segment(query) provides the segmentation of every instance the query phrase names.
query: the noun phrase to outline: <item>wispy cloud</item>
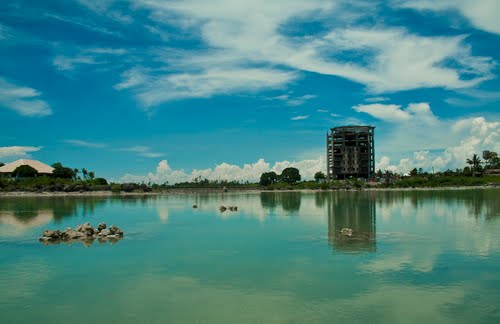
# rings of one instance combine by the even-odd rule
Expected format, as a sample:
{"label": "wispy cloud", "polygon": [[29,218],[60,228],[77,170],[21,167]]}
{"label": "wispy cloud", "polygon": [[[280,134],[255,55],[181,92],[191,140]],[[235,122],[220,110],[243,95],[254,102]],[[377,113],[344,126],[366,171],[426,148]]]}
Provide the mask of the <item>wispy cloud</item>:
{"label": "wispy cloud", "polygon": [[358,105],[353,107],[354,111],[366,113],[377,119],[389,122],[407,122],[405,121],[419,122],[427,124],[436,124],[437,120],[436,116],[432,112],[428,103],[410,103],[407,108],[403,110],[400,105],[390,104],[376,104]]}
{"label": "wispy cloud", "polygon": [[297,106],[302,105],[308,101],[308,100],[318,97],[315,95],[310,94],[299,96],[294,96],[290,94],[284,94],[279,96],[268,98],[270,100],[276,100],[283,101],[289,106]]}
{"label": "wispy cloud", "polygon": [[98,143],[81,140],[75,139],[67,139],[69,140],[64,140],[64,142],[75,146],[93,148],[104,148],[108,147],[108,145],[103,143]]}
{"label": "wispy cloud", "polygon": [[301,120],[305,120],[309,118],[311,116],[309,115],[302,115],[300,116],[296,116],[289,119],[295,121]]}
{"label": "wispy cloud", "polygon": [[500,6],[497,0],[477,0],[473,1],[463,0],[442,0],[438,1],[424,0],[394,0],[393,2],[396,6],[424,11],[433,11],[440,12],[444,14],[448,14],[453,10],[457,10],[461,15],[465,17],[477,28],[491,33],[500,34],[500,25],[498,22],[498,17],[500,17]]}
{"label": "wispy cloud", "polygon": [[124,36],[120,32],[112,31],[106,28],[101,27],[91,22],[80,19],[81,18],[67,17],[50,13],[45,13],[45,18],[53,19],[58,21],[75,25],[83,28],[89,31],[110,36],[122,38]]}
{"label": "wispy cloud", "polygon": [[63,71],[68,71],[73,70],[79,65],[93,65],[104,64],[108,63],[111,56],[123,55],[127,53],[126,49],[118,48],[90,48],[86,49],[80,49],[76,54],[70,55],[57,55],[53,60],[53,64],[58,70]]}
{"label": "wispy cloud", "polygon": [[[454,36],[420,36],[402,28],[387,27],[380,25],[373,27],[352,27],[352,13],[346,13],[339,4],[318,0],[304,1],[294,0],[269,2],[264,0],[251,1],[215,0],[208,6],[206,1],[170,2],[155,0],[143,1],[135,0],[133,5],[150,11],[150,18],[161,24],[172,26],[201,39],[208,49],[186,51],[179,55],[173,55],[170,48],[158,55],[157,62],[164,66],[152,71],[137,66],[123,75],[123,81],[114,87],[120,89],[130,88],[145,106],[153,106],[167,101],[189,98],[207,98],[217,94],[230,94],[239,92],[256,91],[286,86],[296,79],[296,72],[303,71],[345,78],[365,85],[370,93],[383,93],[422,88],[440,87],[450,89],[460,89],[474,86],[493,77],[492,70],[495,64],[491,58],[473,55],[464,35]],[[286,35],[282,27],[286,22],[303,19],[320,22],[334,15],[338,23],[328,31],[302,37]],[[289,99],[290,105],[299,105],[309,98]],[[346,55],[353,52],[357,55]],[[256,13],[248,16],[248,12]]]}
{"label": "wispy cloud", "polygon": [[6,27],[1,24],[0,25],[0,40],[5,39],[8,37],[7,34]]}
{"label": "wispy cloud", "polygon": [[165,155],[164,153],[152,152],[151,148],[147,146],[133,146],[133,147],[118,149],[121,151],[132,152],[136,153],[140,156],[148,158],[156,158],[161,157]]}
{"label": "wispy cloud", "polygon": [[147,107],[153,106],[166,101],[189,98],[209,98],[214,95],[219,94],[231,94],[241,92],[253,92],[271,88],[280,88],[285,84],[296,78],[296,73],[264,68],[250,68],[246,69],[226,67],[221,69],[208,69],[200,73],[194,72],[190,72],[160,76],[149,75],[147,70],[134,69],[124,73],[124,80],[115,86],[116,90],[121,90],[131,88],[137,91],[137,99]]}
{"label": "wispy cloud", "polygon": [[0,147],[0,158],[13,157],[29,157],[29,153],[38,151],[43,148],[40,146],[8,146],[6,147]]}
{"label": "wispy cloud", "polygon": [[322,109],[318,109],[315,111],[322,113],[327,113],[330,111]]}
{"label": "wispy cloud", "polygon": [[47,116],[52,114],[52,110],[46,102],[40,99],[41,93],[35,89],[17,85],[8,81],[1,77],[0,78],[0,106],[16,111],[20,115],[31,117],[40,117]]}
{"label": "wispy cloud", "polygon": [[372,103],[375,102],[382,102],[390,100],[390,98],[386,97],[369,97],[371,98],[366,98],[365,101],[368,102]]}

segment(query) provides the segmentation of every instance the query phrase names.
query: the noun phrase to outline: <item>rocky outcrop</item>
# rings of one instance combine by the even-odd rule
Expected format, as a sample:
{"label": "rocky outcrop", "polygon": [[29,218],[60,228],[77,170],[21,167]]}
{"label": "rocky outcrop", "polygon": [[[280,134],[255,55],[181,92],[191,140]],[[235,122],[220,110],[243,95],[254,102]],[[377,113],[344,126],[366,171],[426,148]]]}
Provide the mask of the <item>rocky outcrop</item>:
{"label": "rocky outcrop", "polygon": [[64,242],[69,244],[75,241],[80,241],[87,246],[91,245],[97,237],[100,243],[106,243],[107,241],[114,243],[123,237],[124,233],[121,229],[114,225],[110,226],[108,230],[105,223],[99,223],[95,230],[88,222],[77,226],[76,229],[68,228],[63,231],[57,230],[46,230],[42,233],[42,237],[39,238],[39,241],[45,244],[57,244]]}
{"label": "rocky outcrop", "polygon": [[229,211],[234,211],[232,212],[238,211],[238,207],[236,206],[230,206],[226,207],[224,206],[220,206],[219,209],[220,212],[224,212],[229,209]]}

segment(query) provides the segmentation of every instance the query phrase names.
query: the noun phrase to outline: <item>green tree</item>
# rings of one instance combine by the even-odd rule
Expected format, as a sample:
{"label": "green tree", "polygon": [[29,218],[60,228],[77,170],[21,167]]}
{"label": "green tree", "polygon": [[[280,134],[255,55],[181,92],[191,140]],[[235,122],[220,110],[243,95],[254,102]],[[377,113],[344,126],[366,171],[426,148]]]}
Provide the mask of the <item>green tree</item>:
{"label": "green tree", "polygon": [[92,170],[90,173],[89,171],[89,175],[88,173],[90,179],[93,180],[95,176],[95,174]]}
{"label": "green tree", "polygon": [[290,184],[292,184],[300,181],[301,180],[301,176],[298,169],[296,168],[290,167],[283,170],[280,176],[280,180],[283,182]]}
{"label": "green tree", "polygon": [[493,169],[500,168],[500,159],[497,152],[489,151],[483,156],[485,160],[485,167],[489,169]]}
{"label": "green tree", "polygon": [[76,181],[78,177],[79,169],[78,168],[74,168],[73,170],[75,174],[74,179]]}
{"label": "green tree", "polygon": [[86,181],[88,174],[88,170],[87,172],[86,168],[82,168],[82,172],[81,170],[84,181],[85,179]]}
{"label": "green tree", "polygon": [[17,178],[32,178],[37,177],[38,173],[38,171],[32,167],[28,165],[22,165],[18,167],[13,171],[13,176],[15,176]]}
{"label": "green tree", "polygon": [[476,173],[481,171],[481,165],[482,161],[481,160],[477,155],[478,154],[474,154],[472,158],[473,159],[467,159],[466,162],[468,164],[471,166],[472,175],[474,176]]}
{"label": "green tree", "polygon": [[54,169],[53,173],[53,177],[57,178],[66,179],[70,179],[70,180],[75,178],[75,173],[73,169],[66,167],[65,167],[59,162],[52,164],[52,166]]}
{"label": "green tree", "polygon": [[416,176],[418,175],[418,171],[417,168],[415,168],[411,170],[409,174],[411,175],[409,176]]}
{"label": "green tree", "polygon": [[278,178],[278,176],[275,172],[271,171],[272,172],[266,172],[261,175],[260,180],[260,185],[267,186],[272,184],[276,182]]}
{"label": "green tree", "polygon": [[326,177],[324,173],[320,171],[315,173],[314,178],[317,181],[315,182],[319,182],[326,179]]}

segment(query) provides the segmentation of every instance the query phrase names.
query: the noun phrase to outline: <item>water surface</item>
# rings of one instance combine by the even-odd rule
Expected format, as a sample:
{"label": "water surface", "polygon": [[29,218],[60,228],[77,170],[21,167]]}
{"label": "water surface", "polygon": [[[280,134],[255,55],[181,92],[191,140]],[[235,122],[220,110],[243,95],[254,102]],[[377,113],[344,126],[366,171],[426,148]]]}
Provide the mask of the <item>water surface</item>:
{"label": "water surface", "polygon": [[[121,322],[176,323],[330,323],[334,322],[407,323],[491,323],[500,321],[500,189],[475,189],[474,190],[289,193],[241,193],[130,197],[86,197],[0,198],[0,323],[50,322],[55,323]],[[101,244],[96,241],[90,247],[80,243],[45,246],[36,241],[43,230],[73,227],[84,222],[115,224],[125,230],[125,238],[114,244]],[[218,212],[219,205],[239,206],[238,212]],[[339,232],[344,227],[353,228],[353,237],[346,237]]]}

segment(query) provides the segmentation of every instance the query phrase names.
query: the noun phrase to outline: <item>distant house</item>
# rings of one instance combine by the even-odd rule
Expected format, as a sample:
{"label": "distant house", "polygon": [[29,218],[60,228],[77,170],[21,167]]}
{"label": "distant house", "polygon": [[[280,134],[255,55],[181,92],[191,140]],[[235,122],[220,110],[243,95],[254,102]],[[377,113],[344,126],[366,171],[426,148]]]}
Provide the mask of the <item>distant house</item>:
{"label": "distant house", "polygon": [[487,169],[484,173],[484,175],[491,175],[500,176],[500,169]]}
{"label": "distant house", "polygon": [[50,175],[54,172],[54,168],[39,161],[33,160],[23,159],[19,159],[19,160],[4,165],[4,166],[0,167],[0,175],[12,175],[12,174],[17,167],[24,165],[28,165],[36,170],[37,170],[38,174],[43,175]]}

